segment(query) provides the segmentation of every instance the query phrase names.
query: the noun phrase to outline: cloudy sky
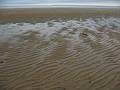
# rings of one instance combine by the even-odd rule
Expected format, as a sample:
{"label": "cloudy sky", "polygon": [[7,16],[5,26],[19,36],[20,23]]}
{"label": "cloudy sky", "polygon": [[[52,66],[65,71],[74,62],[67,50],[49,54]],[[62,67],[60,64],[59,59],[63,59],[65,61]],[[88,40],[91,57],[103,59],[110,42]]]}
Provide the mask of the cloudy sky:
{"label": "cloudy sky", "polygon": [[114,4],[112,5],[118,5],[116,6],[120,5],[120,0],[0,0],[0,5],[9,4],[43,4],[56,3],[68,3],[66,4],[71,3],[83,4],[82,3],[86,4],[84,3],[89,4],[93,3],[96,4],[94,3],[99,4],[104,4],[108,5],[106,4],[110,5]]}

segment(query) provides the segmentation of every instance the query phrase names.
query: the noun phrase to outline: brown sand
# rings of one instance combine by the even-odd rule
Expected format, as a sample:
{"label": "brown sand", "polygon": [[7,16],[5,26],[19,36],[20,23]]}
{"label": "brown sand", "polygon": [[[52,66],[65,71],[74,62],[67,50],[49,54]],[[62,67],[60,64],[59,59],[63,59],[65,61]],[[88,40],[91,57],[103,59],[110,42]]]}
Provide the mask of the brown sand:
{"label": "brown sand", "polygon": [[100,15],[109,16],[107,15],[112,16],[119,16],[120,14],[120,7],[106,8],[76,8],[78,7],[74,8],[64,8],[66,7],[61,8],[57,7],[59,8],[25,8],[9,9],[0,9],[0,20],[5,21],[12,21],[10,20],[14,21],[13,20],[17,21],[16,20],[20,21],[25,20],[23,21],[28,20],[37,20],[41,18],[54,18],[54,19],[62,16],[63,17],[80,17],[78,16],[82,17],[86,17],[90,16],[91,17],[95,17]]}
{"label": "brown sand", "polygon": [[[49,20],[49,18],[43,22],[38,17],[42,14],[31,13],[29,14],[21,12],[21,13],[17,12],[15,13],[2,11],[0,19],[3,20],[0,22],[9,21],[10,19],[10,23],[5,22],[0,24],[0,90],[120,90],[120,17],[113,13],[114,15],[107,13],[105,17],[96,13],[89,13],[95,17],[84,14],[86,17],[79,16],[73,17],[75,18],[70,18],[66,16],[69,19],[64,19],[64,17],[60,17],[57,19],[53,19]],[[30,22],[24,23],[27,19],[27,15],[31,21],[30,17],[37,17],[38,21],[35,23]],[[12,23],[15,19],[17,23]],[[26,19],[21,21],[22,18]],[[18,17],[20,17],[19,20],[17,19]],[[82,14],[77,14],[80,15]]]}

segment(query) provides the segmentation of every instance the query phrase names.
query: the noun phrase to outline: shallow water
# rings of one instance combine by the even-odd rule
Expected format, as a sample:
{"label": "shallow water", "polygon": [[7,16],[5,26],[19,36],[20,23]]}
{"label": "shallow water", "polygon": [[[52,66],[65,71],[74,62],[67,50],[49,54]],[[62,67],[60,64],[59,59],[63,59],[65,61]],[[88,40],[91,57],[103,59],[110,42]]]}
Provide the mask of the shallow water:
{"label": "shallow water", "polygon": [[95,18],[86,18],[68,19],[64,20],[61,18],[57,20],[48,20],[43,22],[29,23],[22,22],[18,23],[10,23],[0,24],[0,90],[120,90],[120,17],[101,17]]}

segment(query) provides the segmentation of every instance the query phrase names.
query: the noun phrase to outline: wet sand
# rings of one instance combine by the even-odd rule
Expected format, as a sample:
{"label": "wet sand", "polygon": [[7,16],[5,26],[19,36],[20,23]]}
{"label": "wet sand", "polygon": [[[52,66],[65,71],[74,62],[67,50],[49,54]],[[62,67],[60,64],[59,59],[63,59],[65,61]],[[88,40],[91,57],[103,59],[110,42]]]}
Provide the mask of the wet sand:
{"label": "wet sand", "polygon": [[52,6],[54,7],[50,7],[46,8],[48,7],[36,8],[9,8],[10,9],[6,8],[0,8],[0,20],[5,21],[30,21],[28,20],[32,21],[31,20],[35,21],[33,20],[39,21],[42,17],[42,20],[47,18],[51,19],[51,18],[53,19],[57,19],[58,17],[62,18],[61,17],[63,18],[64,16],[64,19],[68,18],[83,17],[91,17],[102,16],[100,15],[105,16],[118,16],[119,18],[120,14],[120,6],[116,7],[118,6],[114,7],[91,7],[93,6],[86,7],[88,6],[84,7],[61,7],[63,6],[59,7],[56,7]]}
{"label": "wet sand", "polygon": [[[96,13],[90,13],[90,16],[85,14],[85,17],[80,15],[75,17],[66,16],[64,20],[64,16],[65,14],[61,17],[57,17],[57,13],[55,18],[47,19],[43,19],[45,20],[40,19],[41,14],[37,14],[37,18],[37,22],[33,21],[26,22],[25,18],[27,15],[27,13],[23,15],[23,12],[20,16],[20,14],[8,12],[7,16],[1,16],[0,19],[2,20],[0,26],[0,90],[120,90],[120,16],[115,16],[109,13],[109,14],[100,15]],[[11,15],[17,15],[22,17],[17,19]],[[2,11],[1,15],[7,13]],[[30,13],[34,15],[33,18],[36,17],[33,13]],[[24,20],[20,19],[24,17]],[[16,20],[16,22],[13,21]]]}

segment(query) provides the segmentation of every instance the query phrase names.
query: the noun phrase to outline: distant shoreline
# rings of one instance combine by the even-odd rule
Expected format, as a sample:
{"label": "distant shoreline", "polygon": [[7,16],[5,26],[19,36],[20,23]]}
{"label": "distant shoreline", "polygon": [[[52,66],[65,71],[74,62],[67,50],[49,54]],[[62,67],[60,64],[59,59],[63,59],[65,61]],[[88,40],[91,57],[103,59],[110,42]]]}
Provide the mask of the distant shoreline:
{"label": "distant shoreline", "polygon": [[94,5],[90,4],[92,5],[87,4],[89,5],[83,4],[7,4],[3,5],[0,5],[0,9],[5,9],[18,8],[120,8],[120,6],[118,5],[98,5],[92,4]]}

